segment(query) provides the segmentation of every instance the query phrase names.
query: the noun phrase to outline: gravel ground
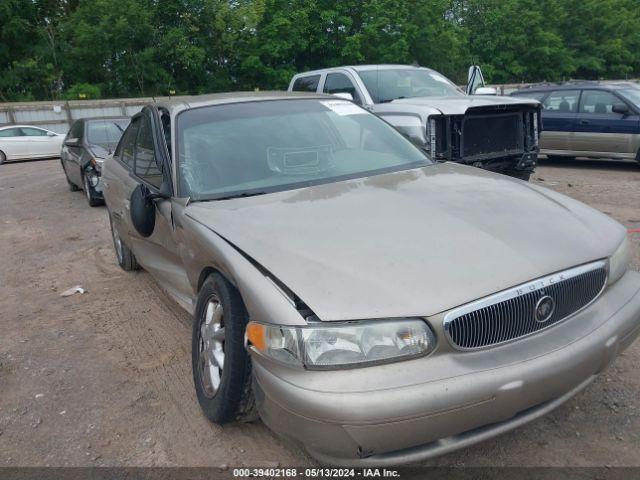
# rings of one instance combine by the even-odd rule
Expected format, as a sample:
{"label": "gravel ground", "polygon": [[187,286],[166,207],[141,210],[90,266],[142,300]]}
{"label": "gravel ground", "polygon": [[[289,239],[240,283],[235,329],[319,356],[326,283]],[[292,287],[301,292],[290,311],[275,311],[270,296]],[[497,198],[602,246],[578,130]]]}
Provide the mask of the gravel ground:
{"label": "gravel ground", "polygon": [[[5,164],[0,167],[0,243],[2,247],[0,263],[0,466],[221,466],[311,465],[313,461],[296,445],[275,437],[262,423],[219,427],[208,423],[199,410],[192,385],[190,361],[190,318],[165,296],[146,272],[126,273],[116,266],[105,207],[89,208],[81,192],[69,192],[58,160]],[[483,466],[640,466],[640,342],[636,342],[591,386],[555,412],[524,427],[474,447],[435,459],[428,465]],[[577,161],[569,163],[542,163],[532,181],[577,198],[606,213],[632,229],[640,229],[640,167],[632,162]],[[640,269],[640,234],[632,233],[633,268]],[[74,285],[82,285],[88,292],[64,298],[59,293]]]}

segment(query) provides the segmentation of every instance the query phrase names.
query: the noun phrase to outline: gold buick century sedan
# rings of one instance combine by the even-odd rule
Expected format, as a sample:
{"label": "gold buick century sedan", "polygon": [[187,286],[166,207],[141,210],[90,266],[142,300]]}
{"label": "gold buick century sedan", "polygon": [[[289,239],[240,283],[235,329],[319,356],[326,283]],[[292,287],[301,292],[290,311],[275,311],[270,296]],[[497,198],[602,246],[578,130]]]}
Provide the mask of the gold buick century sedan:
{"label": "gold buick century sedan", "polygon": [[192,359],[196,395],[206,416],[216,424],[260,418],[273,430],[299,442],[321,462],[339,465],[392,465],[423,460],[485,439],[521,425],[552,410],[584,388],[640,334],[640,274],[629,269],[630,253],[626,230],[608,216],[561,194],[505,176],[453,163],[436,163],[381,119],[347,100],[316,94],[272,93],[238,93],[176,99],[149,105],[133,118],[113,155],[103,166],[103,186],[118,263],[126,270],[145,268],[177,303],[193,314]]}

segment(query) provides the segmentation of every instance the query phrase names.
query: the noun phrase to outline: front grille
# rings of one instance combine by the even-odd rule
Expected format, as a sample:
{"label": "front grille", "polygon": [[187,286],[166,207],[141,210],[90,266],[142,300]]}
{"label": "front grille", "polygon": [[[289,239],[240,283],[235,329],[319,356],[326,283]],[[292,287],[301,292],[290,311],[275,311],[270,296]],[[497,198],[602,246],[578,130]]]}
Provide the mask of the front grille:
{"label": "front grille", "polygon": [[523,120],[521,111],[512,113],[481,115],[471,115],[464,118],[462,127],[461,156],[466,159],[477,157],[504,156],[524,152]]}
{"label": "front grille", "polygon": [[[444,326],[447,337],[454,347],[461,349],[476,349],[496,345],[526,336],[554,325],[587,306],[598,296],[605,286],[607,278],[607,269],[605,260],[592,263],[561,272],[518,286],[458,308],[445,315]],[[542,297],[551,297],[553,303],[547,299]]]}

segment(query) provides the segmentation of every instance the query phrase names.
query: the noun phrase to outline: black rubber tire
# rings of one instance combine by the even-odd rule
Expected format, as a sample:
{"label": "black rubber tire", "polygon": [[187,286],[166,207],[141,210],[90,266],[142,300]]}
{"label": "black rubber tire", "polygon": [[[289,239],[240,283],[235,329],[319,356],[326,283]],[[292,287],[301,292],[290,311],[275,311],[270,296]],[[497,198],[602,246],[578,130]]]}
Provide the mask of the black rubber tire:
{"label": "black rubber tire", "polygon": [[[134,254],[133,253],[120,238],[117,230],[115,230],[110,212],[109,214],[110,226],[112,234],[112,238],[117,261],[121,268],[126,271],[132,271],[139,270],[142,268],[138,263]],[[117,244],[118,240],[120,244],[120,252]]]}
{"label": "black rubber tire", "polygon": [[[248,316],[247,312],[239,292],[219,273],[212,273],[205,281],[199,293],[193,322],[192,345],[192,369],[197,398],[205,416],[213,423],[223,424],[235,421],[248,422],[256,420],[258,416],[252,388],[252,372],[251,359],[244,346],[244,337]],[[225,358],[219,387],[212,398],[208,398],[205,394],[199,366],[200,327],[205,317],[206,305],[214,295],[223,307],[225,335],[223,347]]]}
{"label": "black rubber tire", "polygon": [[516,170],[512,171],[506,172],[506,174],[515,178],[517,178],[524,181],[529,181],[531,176],[533,172],[529,171],[519,171]]}
{"label": "black rubber tire", "polygon": [[87,177],[84,171],[82,173],[83,185],[83,189],[85,193],[85,197],[89,205],[93,207],[104,205],[104,201],[101,197],[97,196],[97,195],[94,189],[90,184]]}
{"label": "black rubber tire", "polygon": [[0,165],[6,162],[6,156],[3,151],[0,151]]}
{"label": "black rubber tire", "polygon": [[571,156],[553,155],[547,155],[547,160],[552,161],[574,161],[576,157]]}
{"label": "black rubber tire", "polygon": [[80,188],[74,183],[70,180],[66,171],[66,169],[63,162],[61,160],[61,164],[64,174],[65,174],[65,178],[68,184],[69,188],[70,191],[75,192],[80,190]]}

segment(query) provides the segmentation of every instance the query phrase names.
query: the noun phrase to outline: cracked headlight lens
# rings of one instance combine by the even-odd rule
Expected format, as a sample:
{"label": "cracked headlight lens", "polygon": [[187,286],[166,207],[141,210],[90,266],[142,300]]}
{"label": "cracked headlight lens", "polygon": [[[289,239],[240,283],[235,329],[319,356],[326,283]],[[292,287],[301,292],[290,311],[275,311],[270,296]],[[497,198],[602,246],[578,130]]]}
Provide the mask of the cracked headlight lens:
{"label": "cracked headlight lens", "polygon": [[631,260],[630,244],[627,235],[611,257],[609,259],[609,285],[613,284],[623,276],[629,267]]}
{"label": "cracked headlight lens", "polygon": [[329,369],[359,367],[404,360],[429,354],[436,346],[436,337],[425,321],[418,319],[391,319],[357,322],[312,324],[304,327],[296,327],[272,325],[250,322],[247,328],[247,341],[260,353],[275,360],[291,365],[311,369]]}

